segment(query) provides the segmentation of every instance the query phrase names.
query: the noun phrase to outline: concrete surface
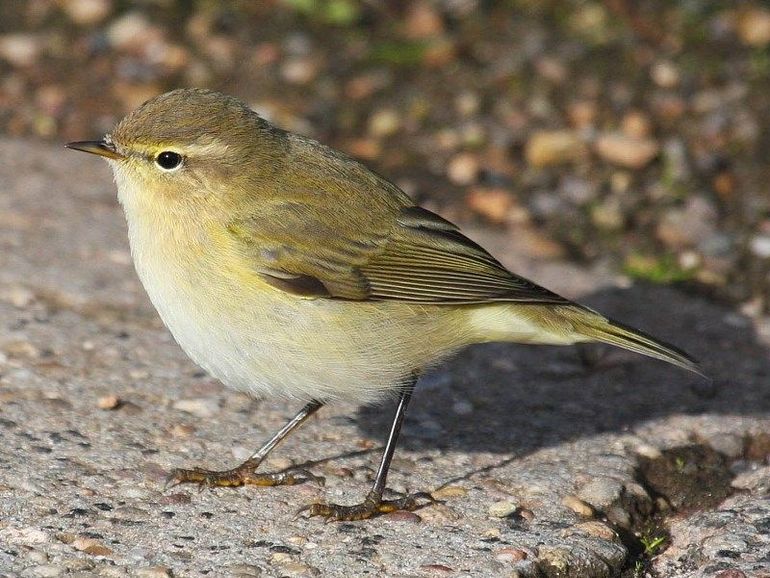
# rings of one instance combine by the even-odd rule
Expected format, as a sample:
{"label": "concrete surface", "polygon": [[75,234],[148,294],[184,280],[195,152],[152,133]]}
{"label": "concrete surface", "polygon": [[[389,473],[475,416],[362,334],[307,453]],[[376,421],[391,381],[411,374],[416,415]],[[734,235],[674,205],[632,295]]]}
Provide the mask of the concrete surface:
{"label": "concrete surface", "polygon": [[[294,404],[254,400],[226,390],[188,361],[153,312],[132,270],[122,218],[105,163],[39,143],[5,140],[0,144],[0,576],[512,576],[703,576],[770,576],[770,468],[767,461],[770,401],[767,319],[751,320],[732,309],[669,288],[621,287],[601,266],[587,271],[561,262],[532,263],[513,239],[485,231],[470,232],[515,270],[682,347],[701,359],[714,380],[712,386],[669,366],[621,352],[595,356],[597,350],[493,345],[472,348],[422,379],[390,474],[391,488],[437,491],[445,503],[358,523],[328,524],[293,516],[300,506],[318,500],[353,502],[366,493],[393,407],[326,407],[273,455],[266,465],[274,470],[310,461],[309,469],[327,478],[326,486],[204,490],[182,486],[163,491],[163,479],[170,468],[200,465],[223,468],[235,465],[298,409]],[[662,464],[667,452],[685,446],[697,448],[727,480],[719,497],[697,459],[676,457],[670,481],[696,472],[689,496],[663,495],[642,464]],[[640,536],[647,540],[669,532],[665,545],[640,556]]]}

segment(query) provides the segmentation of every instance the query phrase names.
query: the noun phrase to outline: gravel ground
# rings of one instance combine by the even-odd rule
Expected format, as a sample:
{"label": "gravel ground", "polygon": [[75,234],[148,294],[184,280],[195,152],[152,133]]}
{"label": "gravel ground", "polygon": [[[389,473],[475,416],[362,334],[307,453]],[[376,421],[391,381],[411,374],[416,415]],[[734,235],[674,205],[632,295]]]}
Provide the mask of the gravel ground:
{"label": "gravel ground", "polygon": [[573,258],[589,264],[609,258],[616,269],[644,281],[696,283],[702,293],[726,297],[752,315],[770,310],[770,44],[770,11],[766,1],[582,0],[578,2],[447,0],[360,2],[353,0],[177,1],[31,0],[0,3],[0,133],[12,136],[36,136],[56,142],[98,137],[144,100],[172,88],[195,86],[218,89],[241,97],[280,126],[314,136],[369,162],[449,217],[473,213],[478,223],[530,241],[529,253],[545,258]]}
{"label": "gravel ground", "polygon": [[470,229],[471,234],[517,271],[677,344],[701,358],[714,383],[709,385],[676,369],[630,355],[586,349],[491,345],[469,349],[420,381],[389,480],[393,490],[434,490],[443,502],[412,513],[396,513],[365,522],[334,524],[294,517],[299,506],[318,500],[351,502],[362,496],[371,480],[392,408],[339,405],[324,409],[279,449],[266,465],[275,470],[303,463],[326,479],[326,485],[198,491],[184,486],[163,490],[164,477],[171,468],[198,465],[226,468],[239,462],[298,408],[289,403],[253,400],[225,389],[189,362],[153,313],[133,272],[123,222],[106,166],[100,162],[32,141],[0,140],[0,412],[0,576],[306,576],[713,577],[770,577],[770,393],[768,389],[770,322],[677,290],[630,283],[599,266],[584,270],[564,261],[531,259],[528,242],[497,231]]}

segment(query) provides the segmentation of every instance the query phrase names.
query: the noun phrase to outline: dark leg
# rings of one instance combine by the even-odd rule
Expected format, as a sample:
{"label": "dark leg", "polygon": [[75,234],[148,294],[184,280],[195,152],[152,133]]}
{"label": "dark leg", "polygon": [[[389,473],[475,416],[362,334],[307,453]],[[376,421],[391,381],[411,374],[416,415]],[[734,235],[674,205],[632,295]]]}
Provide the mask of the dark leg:
{"label": "dark leg", "polygon": [[213,471],[200,468],[186,469],[176,469],[172,471],[168,479],[167,486],[171,486],[184,483],[195,483],[206,486],[231,487],[246,485],[268,486],[283,485],[293,485],[307,480],[322,482],[322,478],[317,477],[305,470],[296,470],[292,472],[284,472],[259,474],[255,471],[264,459],[276,446],[309,417],[322,407],[323,403],[316,401],[312,401],[307,404],[280,430],[242,464],[230,470],[220,471]]}
{"label": "dark leg", "polygon": [[387,513],[399,510],[413,510],[418,507],[417,498],[424,498],[431,502],[435,501],[429,494],[423,493],[408,495],[396,500],[383,500],[382,496],[385,490],[388,471],[391,463],[406,410],[412,395],[416,378],[401,391],[398,405],[373,486],[362,503],[351,506],[345,506],[334,504],[312,504],[301,509],[300,513],[307,512],[309,516],[321,516],[334,521],[342,521],[363,520],[379,514]]}

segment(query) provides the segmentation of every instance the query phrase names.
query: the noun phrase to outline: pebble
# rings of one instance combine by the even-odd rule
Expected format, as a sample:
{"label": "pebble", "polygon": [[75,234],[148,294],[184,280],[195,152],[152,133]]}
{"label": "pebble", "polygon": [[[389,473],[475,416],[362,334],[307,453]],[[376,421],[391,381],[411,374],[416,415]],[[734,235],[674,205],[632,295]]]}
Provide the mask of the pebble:
{"label": "pebble", "polygon": [[504,518],[514,513],[518,507],[518,504],[509,500],[502,500],[491,504],[488,508],[488,513],[492,516],[500,518]]}
{"label": "pebble", "polygon": [[395,134],[401,126],[401,119],[398,113],[392,109],[380,109],[371,115],[368,122],[368,131],[374,138],[384,138]]}
{"label": "pebble", "polygon": [[222,569],[226,572],[227,576],[231,576],[234,578],[259,578],[262,574],[262,570],[257,566],[251,564],[241,563],[237,563],[226,566]]}
{"label": "pebble", "polygon": [[594,144],[594,149],[598,156],[610,163],[621,167],[633,169],[640,169],[646,166],[658,155],[660,148],[657,142],[653,139],[628,136],[621,133],[604,133],[597,138]]}
{"label": "pebble", "polygon": [[285,61],[280,70],[282,78],[290,84],[299,85],[307,85],[315,79],[318,73],[318,68],[313,61],[305,57],[294,57]]}
{"label": "pebble", "polygon": [[[425,523],[444,526],[452,524],[456,522],[462,518],[462,515],[456,510],[445,504],[437,503],[420,510],[420,516]],[[434,497],[436,497],[434,492]]]}
{"label": "pebble", "polygon": [[22,309],[27,307],[33,303],[35,299],[35,293],[26,287],[19,285],[12,285],[0,288],[0,300],[8,303],[17,308]]}
{"label": "pebble", "polygon": [[580,516],[585,517],[591,517],[595,514],[593,508],[587,503],[576,496],[572,495],[566,495],[562,500],[562,504]]}
{"label": "pebble", "polygon": [[749,245],[751,252],[758,257],[763,259],[770,258],[770,236],[761,234],[751,238]]}
{"label": "pebble", "polygon": [[92,26],[104,20],[112,11],[112,2],[109,0],[64,0],[60,4],[62,9],[75,24],[83,26]]}
{"label": "pebble", "polygon": [[661,61],[654,64],[650,70],[651,78],[659,87],[669,89],[674,88],[680,83],[680,75],[678,70],[674,64],[669,61]]}
{"label": "pebble", "polygon": [[173,576],[172,570],[165,566],[157,565],[153,566],[145,567],[134,570],[134,576],[137,578],[165,578]]}
{"label": "pebble", "polygon": [[640,111],[631,111],[624,116],[622,120],[621,127],[623,134],[629,137],[642,139],[650,136],[652,129],[650,121],[647,115]]}
{"label": "pebble", "polygon": [[746,45],[762,48],[770,44],[770,10],[759,8],[753,8],[745,11],[739,18],[737,22],[737,30],[740,40]]}
{"label": "pebble", "polygon": [[600,510],[605,511],[620,498],[623,489],[623,485],[620,481],[606,477],[597,477],[582,486],[578,492],[578,497],[592,506]]}
{"label": "pebble", "polygon": [[13,66],[21,68],[31,66],[36,63],[41,51],[41,45],[39,39],[32,34],[24,33],[13,33],[0,36],[0,59],[3,59]]}
{"label": "pebble", "polygon": [[126,50],[133,47],[147,39],[147,35],[150,25],[146,17],[141,13],[137,11],[130,11],[112,21],[106,31],[106,36],[111,46],[117,50]]}
{"label": "pebble", "polygon": [[452,183],[462,186],[468,185],[474,182],[477,178],[479,170],[479,163],[477,157],[471,153],[464,152],[456,155],[450,159],[447,168],[447,176]]}
{"label": "pebble", "polygon": [[516,201],[509,191],[499,188],[487,188],[475,187],[470,191],[466,197],[466,202],[470,209],[495,224],[502,224],[506,222],[511,211],[516,206]]}
{"label": "pebble", "polygon": [[442,500],[454,498],[458,498],[467,496],[468,491],[465,487],[453,485],[449,485],[438,489],[432,492],[433,497],[438,500]]}
{"label": "pebble", "polygon": [[432,38],[441,35],[444,30],[444,26],[443,21],[436,7],[427,1],[422,0],[409,3],[406,16],[404,20],[404,32],[406,37],[415,40]]}
{"label": "pebble", "polygon": [[530,135],[525,148],[525,158],[532,167],[540,168],[574,162],[584,158],[587,150],[583,141],[574,131],[560,130],[554,131],[537,131]]}
{"label": "pebble", "polygon": [[208,418],[219,413],[220,409],[219,400],[216,398],[189,398],[175,401],[173,404],[174,409],[180,410],[201,418]]}
{"label": "pebble", "polygon": [[99,409],[106,410],[112,410],[116,409],[121,405],[121,401],[119,397],[114,394],[99,397],[96,404]]}
{"label": "pebble", "polygon": [[567,115],[571,124],[577,129],[583,131],[591,129],[595,124],[598,111],[596,102],[589,100],[582,100],[570,104],[567,109]]}
{"label": "pebble", "polygon": [[611,528],[605,524],[599,521],[590,521],[577,524],[574,527],[575,530],[607,541],[618,541],[618,534]]}
{"label": "pebble", "polygon": [[505,563],[512,563],[527,559],[528,555],[526,551],[520,548],[506,547],[505,548],[501,548],[494,551],[494,556],[497,561]]}

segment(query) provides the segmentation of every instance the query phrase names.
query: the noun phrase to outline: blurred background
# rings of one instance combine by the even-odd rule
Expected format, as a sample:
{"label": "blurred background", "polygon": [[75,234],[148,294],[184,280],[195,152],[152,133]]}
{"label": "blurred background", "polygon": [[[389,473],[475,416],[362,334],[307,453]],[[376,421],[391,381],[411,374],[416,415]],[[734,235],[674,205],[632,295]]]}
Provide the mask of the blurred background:
{"label": "blurred background", "polygon": [[766,1],[669,0],[441,0],[394,1],[314,0],[216,1],[202,0],[29,0],[0,3],[0,134],[59,143],[101,137],[123,115],[156,94],[181,86],[209,87],[237,95],[279,126],[315,137],[360,158],[435,211],[459,223],[493,227],[525,244],[533,257],[595,263],[600,260],[631,277],[655,283],[673,283],[739,304],[745,314],[757,315],[770,309],[770,8]]}

